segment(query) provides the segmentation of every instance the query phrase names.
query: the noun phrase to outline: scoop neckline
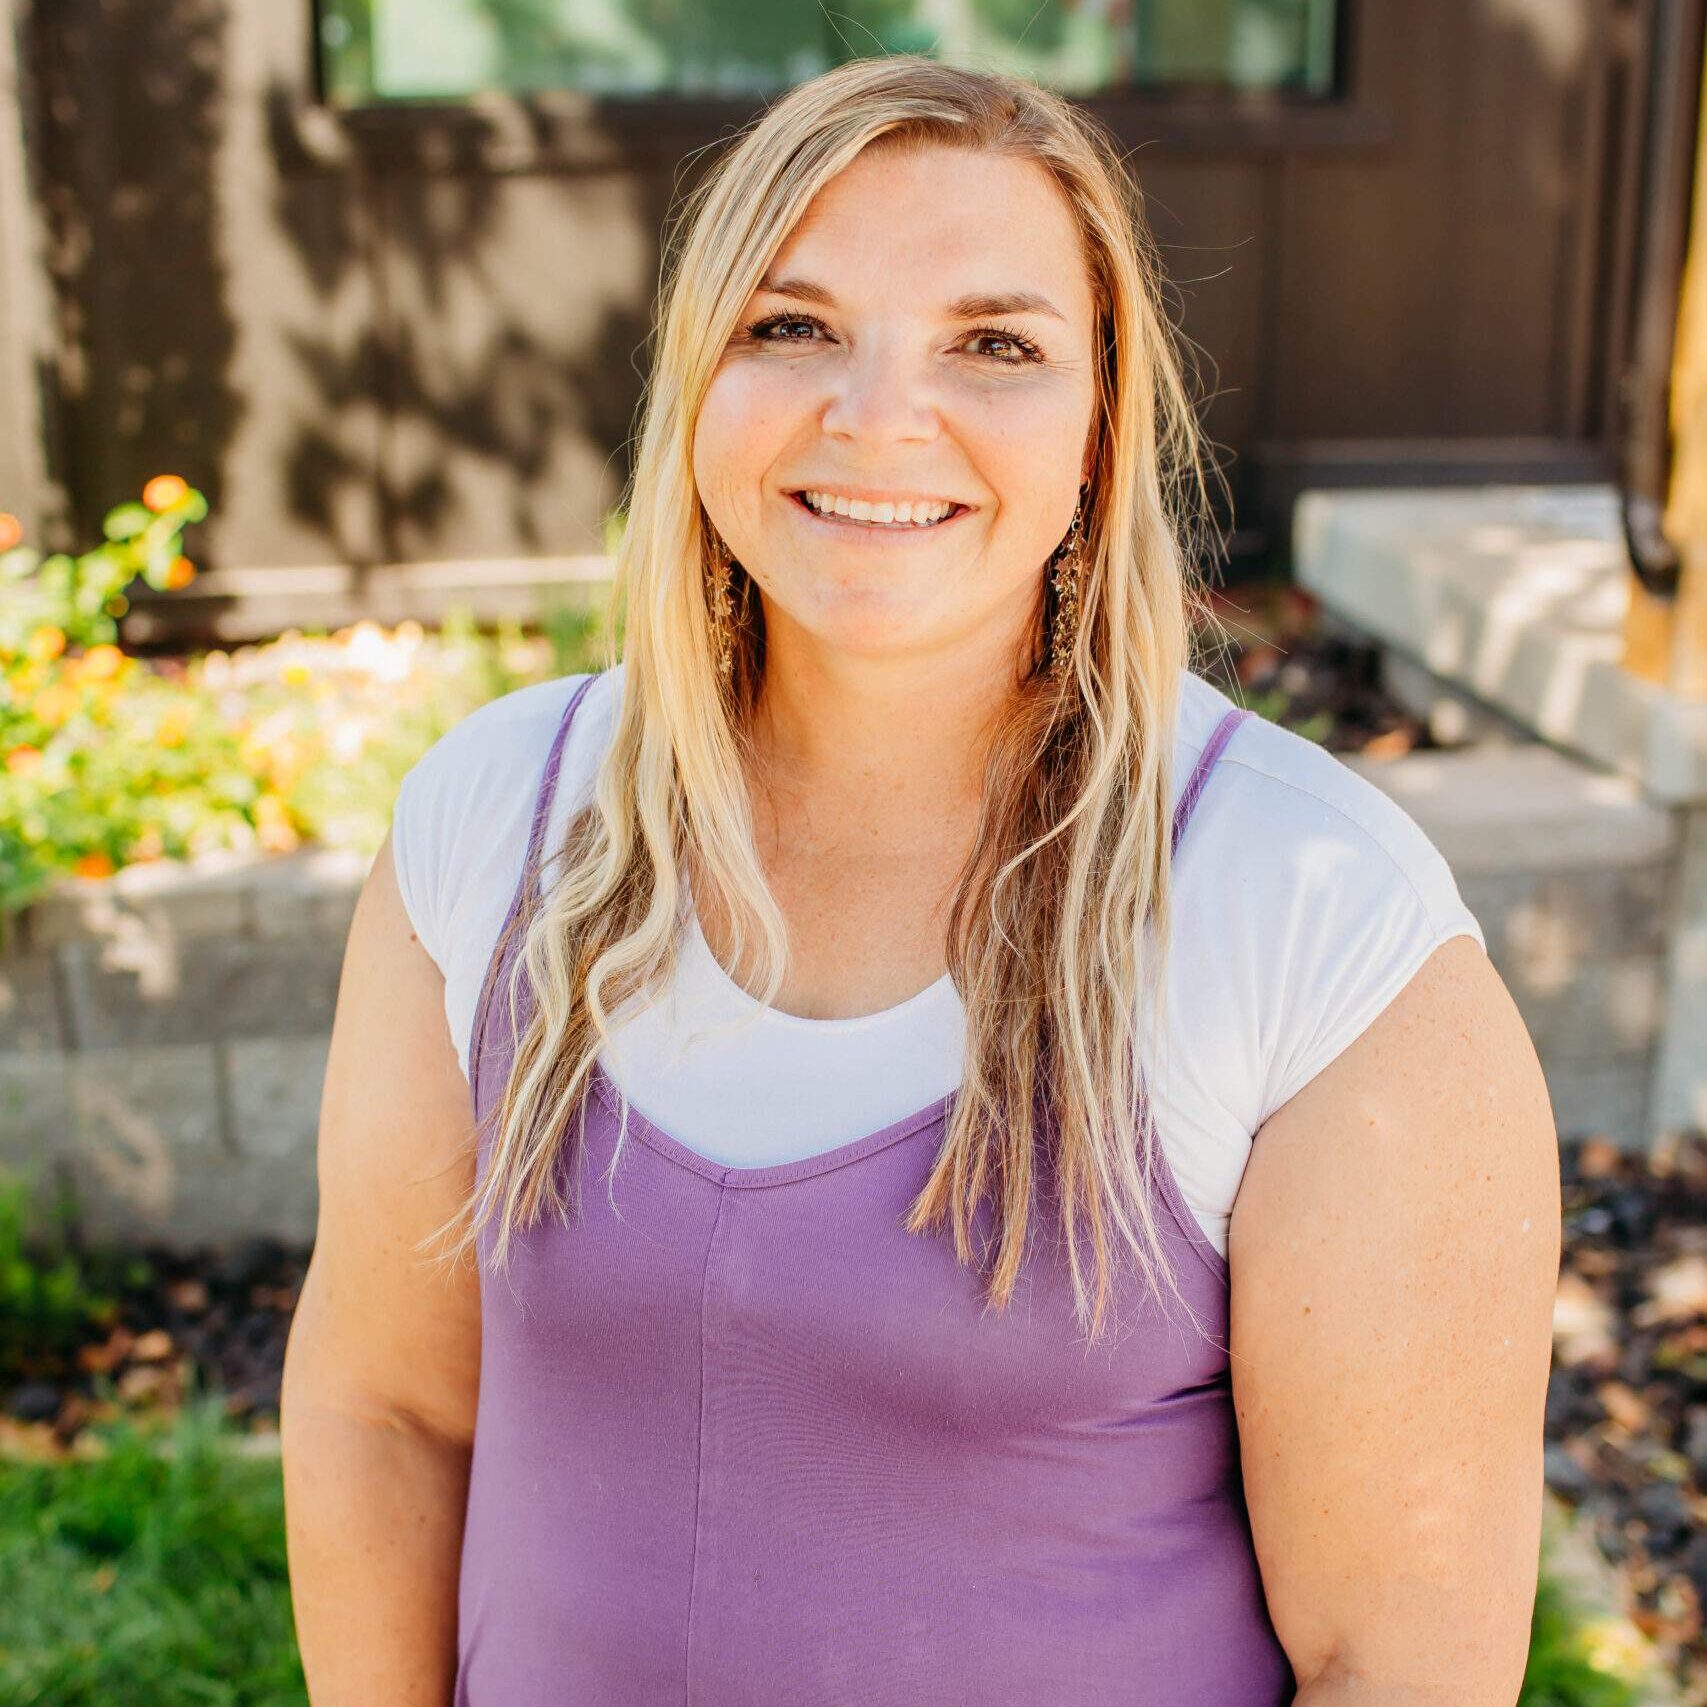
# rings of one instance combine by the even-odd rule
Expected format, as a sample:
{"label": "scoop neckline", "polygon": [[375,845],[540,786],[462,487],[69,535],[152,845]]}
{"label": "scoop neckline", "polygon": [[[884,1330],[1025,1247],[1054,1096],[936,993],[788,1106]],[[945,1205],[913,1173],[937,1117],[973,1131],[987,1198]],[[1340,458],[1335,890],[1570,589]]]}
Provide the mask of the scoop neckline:
{"label": "scoop neckline", "polygon": [[[865,1135],[816,1154],[790,1162],[749,1168],[719,1163],[676,1138],[631,1103],[627,1105],[628,1131],[649,1149],[723,1189],[759,1189],[785,1186],[845,1168],[945,1123],[959,1095],[959,1085],[922,1108]],[[1230,1285],[1230,1266],[1195,1217],[1158,1135],[1153,1161],[1153,1179],[1179,1233],[1218,1286]],[[622,1119],[621,1091],[601,1061],[594,1059],[589,1075],[589,1084],[614,1121]]]}
{"label": "scoop neckline", "polygon": [[[723,1187],[750,1188],[783,1185],[839,1169],[946,1121],[959,1093],[958,1085],[923,1107],[862,1136],[795,1161],[751,1167],[723,1164],[683,1143],[629,1102],[625,1111],[629,1130],[655,1151]],[[619,1087],[601,1061],[594,1059],[589,1076],[590,1084],[613,1118],[621,1119],[623,1101]]]}

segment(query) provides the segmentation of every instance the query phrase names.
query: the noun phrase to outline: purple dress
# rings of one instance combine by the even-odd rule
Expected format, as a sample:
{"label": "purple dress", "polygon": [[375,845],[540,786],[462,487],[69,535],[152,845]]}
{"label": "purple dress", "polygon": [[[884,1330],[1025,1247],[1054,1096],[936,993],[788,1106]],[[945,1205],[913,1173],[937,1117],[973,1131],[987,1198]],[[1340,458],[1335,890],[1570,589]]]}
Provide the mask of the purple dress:
{"label": "purple dress", "polygon": [[[505,1275],[482,1263],[482,1364],[460,1580],[457,1707],[875,1707],[1012,1702],[1040,1707],[1283,1707],[1296,1687],[1268,1615],[1244,1505],[1227,1351],[1228,1272],[1158,1153],[1156,1222],[1205,1337],[1169,1295],[1159,1305],[1130,1263],[1117,1267],[1105,1338],[1088,1350],[1078,1328],[1047,1182],[1031,1223],[1026,1261],[1006,1316],[985,1312],[979,1275],[956,1264],[948,1233],[911,1235],[899,1225],[936,1155],[954,1093],[876,1131],[795,1163],[742,1168],[711,1162],[631,1109],[623,1157],[606,1183],[617,1131],[615,1087],[599,1070],[588,1106],[580,1217],[518,1234]],[[474,1107],[485,1131],[513,1056],[493,958],[475,1018]],[[1218,724],[1179,802],[1175,844],[1223,746],[1247,712],[1235,709]],[[542,778],[527,859],[536,864],[565,735],[586,683],[568,704]]]}

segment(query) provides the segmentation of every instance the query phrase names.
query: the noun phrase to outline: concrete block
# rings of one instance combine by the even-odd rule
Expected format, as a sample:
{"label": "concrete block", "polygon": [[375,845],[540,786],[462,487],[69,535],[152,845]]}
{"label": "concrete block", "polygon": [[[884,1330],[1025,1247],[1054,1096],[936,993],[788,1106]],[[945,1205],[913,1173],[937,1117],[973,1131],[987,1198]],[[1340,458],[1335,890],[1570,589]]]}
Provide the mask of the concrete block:
{"label": "concrete block", "polygon": [[329,1036],[305,1038],[263,1038],[235,1040],[225,1045],[232,1136],[235,1150],[244,1158],[299,1166],[304,1174],[312,1177],[330,1042]]}
{"label": "concrete block", "polygon": [[50,1167],[71,1148],[73,1117],[65,1057],[56,1051],[7,1051],[0,1053],[0,1165],[12,1172],[37,1173]]}
{"label": "concrete block", "polygon": [[1590,768],[1540,742],[1507,746],[1412,753],[1393,761],[1349,755],[1345,762],[1401,805],[1430,836],[1461,880],[1471,875],[1665,864],[1675,857],[1678,829],[1672,812],[1645,799],[1638,784],[1626,777]]}
{"label": "concrete block", "polygon": [[1551,997],[1590,969],[1611,960],[1660,959],[1665,949],[1665,901],[1668,873],[1658,866],[1626,869],[1567,871],[1511,871],[1500,874],[1468,874],[1459,880],[1460,895],[1482,925],[1490,955],[1516,993],[1520,989]]}
{"label": "concrete block", "polygon": [[1656,955],[1623,958],[1585,967],[1561,988],[1547,995],[1516,989],[1512,992],[1542,1060],[1609,1065],[1622,1059],[1644,1069],[1660,1037],[1663,1023],[1663,965]]}
{"label": "concrete block", "polygon": [[343,943],[327,936],[264,940],[237,936],[67,942],[60,950],[72,1040],[78,1049],[189,1045],[239,1037],[329,1034],[342,964]]}
{"label": "concrete block", "polygon": [[317,1187],[312,1169],[304,1175],[272,1165],[233,1160],[209,1168],[196,1182],[194,1193],[153,1236],[166,1247],[183,1250],[230,1244],[241,1239],[266,1237],[305,1247],[313,1242],[316,1227]]}
{"label": "concrete block", "polygon": [[347,937],[356,902],[372,862],[369,858],[347,849],[307,849],[267,859],[251,868],[250,923],[255,934],[268,940],[297,938],[307,935],[334,937],[342,943]]}
{"label": "concrete block", "polygon": [[107,879],[62,878],[26,909],[31,948],[45,949],[93,938],[220,936],[241,933],[246,927],[249,866],[253,856],[239,851],[219,850],[190,861],[156,860],[125,867]]}
{"label": "concrete block", "polygon": [[1667,940],[1664,997],[1667,1030],[1654,1064],[1652,1117],[1657,1135],[1707,1127],[1707,809],[1706,805],[1682,814],[1681,848],[1667,923]]}
{"label": "concrete block", "polygon": [[[294,1129],[282,1122],[269,1153],[258,1141],[255,1108],[268,1089],[276,1091],[285,1076],[291,1045],[278,1052],[276,1071],[264,1081],[259,1075],[227,1086],[226,1066],[213,1046],[102,1050],[71,1058],[73,1129],[62,1160],[77,1200],[79,1226],[90,1237],[187,1249],[262,1235],[305,1242],[312,1239],[316,1201],[312,1151],[293,1155],[283,1135]],[[248,1120],[255,1153],[239,1154],[224,1131],[227,1105]]]}
{"label": "concrete block", "polygon": [[198,1197],[204,1180],[229,1166],[233,1158],[223,1132],[223,1090],[216,1053],[211,1045],[97,1049],[66,1057],[73,1119],[68,1157],[82,1225],[87,1233],[138,1242],[188,1228],[209,1229],[198,1217]]}
{"label": "concrete block", "polygon": [[1441,679],[1416,662],[1389,648],[1380,653],[1379,676],[1382,689],[1428,728],[1432,740],[1448,748],[1474,743],[1479,749],[1530,741],[1530,735],[1511,719],[1442,683]]}
{"label": "concrete block", "polygon": [[15,952],[0,956],[0,1051],[59,1050],[66,1042],[54,957],[48,952]]}
{"label": "concrete block", "polygon": [[1650,799],[1669,805],[1707,804],[1707,709],[1622,668],[1624,626],[1632,582],[1615,487],[1486,485],[1470,488],[1306,492],[1294,510],[1295,577],[1343,620],[1415,661],[1454,688],[1558,746],[1641,783]]}

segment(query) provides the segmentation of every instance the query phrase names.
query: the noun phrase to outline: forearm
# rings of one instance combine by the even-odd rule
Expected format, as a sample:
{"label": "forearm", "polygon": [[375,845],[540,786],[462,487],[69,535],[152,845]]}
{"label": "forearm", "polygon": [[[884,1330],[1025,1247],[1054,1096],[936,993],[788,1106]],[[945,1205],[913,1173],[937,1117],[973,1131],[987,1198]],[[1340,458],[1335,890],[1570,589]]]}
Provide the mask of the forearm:
{"label": "forearm", "polygon": [[381,1700],[389,1707],[450,1707],[455,1677],[458,1575],[469,1466],[468,1449],[396,1420],[353,1416],[286,1392],[281,1414],[289,1566],[298,1642],[313,1707],[364,1707]]}

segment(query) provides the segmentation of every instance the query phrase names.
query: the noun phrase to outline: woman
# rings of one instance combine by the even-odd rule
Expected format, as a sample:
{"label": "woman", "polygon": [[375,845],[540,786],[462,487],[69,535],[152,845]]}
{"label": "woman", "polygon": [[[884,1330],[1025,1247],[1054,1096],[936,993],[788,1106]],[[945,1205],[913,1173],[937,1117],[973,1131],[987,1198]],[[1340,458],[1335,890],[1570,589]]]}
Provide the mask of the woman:
{"label": "woman", "polygon": [[1103,133],[1029,84],[904,57],[853,62],[790,92],[725,156],[689,205],[667,285],[619,568],[626,648],[599,673],[513,692],[466,719],[412,770],[352,927],[323,1100],[320,1232],[286,1360],[285,1469],[298,1632],[315,1703],[994,1702],[1490,1707],[1516,1699],[1536,1574],[1559,1177],[1549,1107],[1533,1049],[1440,856],[1396,805],[1319,748],[1241,710],[1188,666],[1205,481],[1136,195]]}

